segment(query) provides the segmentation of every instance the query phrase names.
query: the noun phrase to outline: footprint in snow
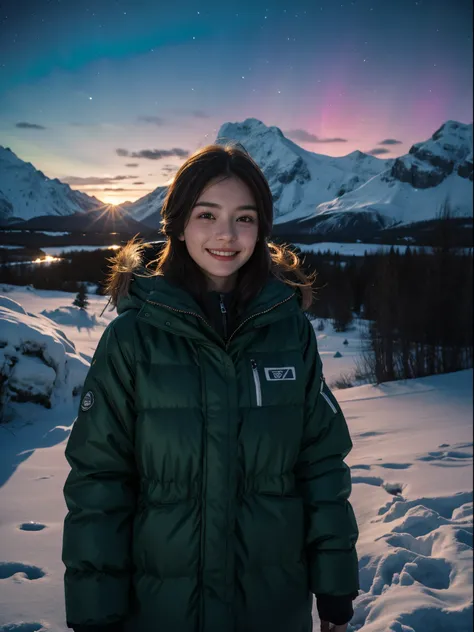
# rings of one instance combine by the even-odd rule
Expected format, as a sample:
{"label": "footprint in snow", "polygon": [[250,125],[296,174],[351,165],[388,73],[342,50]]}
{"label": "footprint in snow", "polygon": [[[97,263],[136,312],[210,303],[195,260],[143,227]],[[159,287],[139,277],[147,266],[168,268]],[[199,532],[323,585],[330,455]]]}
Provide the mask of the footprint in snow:
{"label": "footprint in snow", "polygon": [[379,509],[378,515],[383,517],[382,522],[390,522],[406,516],[411,509],[419,507],[423,509],[429,509],[438,514],[443,518],[450,520],[472,519],[472,509],[473,491],[466,491],[464,492],[458,492],[450,496],[432,497],[427,497],[410,500],[405,500],[402,498],[395,498]]}
{"label": "footprint in snow", "polygon": [[0,632],[46,632],[47,628],[43,624],[36,622],[30,622],[28,623],[24,622],[19,623],[11,623],[0,626]]}
{"label": "footprint in snow", "polygon": [[[25,564],[17,562],[0,562],[0,579],[6,579],[11,578],[17,581],[21,581],[25,579],[32,580],[36,580],[45,576],[46,574],[42,569],[33,565]],[[18,577],[14,576],[18,575]]]}
{"label": "footprint in snow", "polygon": [[391,469],[407,469],[411,467],[413,465],[410,463],[380,463],[379,466],[384,468]]}
{"label": "footprint in snow", "polygon": [[414,584],[415,581],[430,589],[447,590],[450,586],[450,574],[453,566],[443,558],[435,558],[424,556],[404,548],[397,548],[382,557],[377,566],[371,587],[372,594],[380,595],[387,585],[397,584],[406,586]]}
{"label": "footprint in snow", "polygon": [[456,610],[451,608],[442,609],[433,605],[425,605],[419,607],[412,611],[401,614],[397,622],[401,626],[396,628],[391,628],[395,632],[401,632],[414,630],[427,631],[450,631],[448,632],[462,631],[467,632],[472,629],[472,606]]}
{"label": "footprint in snow", "polygon": [[42,530],[47,527],[44,524],[33,521],[31,521],[24,523],[20,524],[18,528],[21,530],[28,531],[38,531]]}
{"label": "footprint in snow", "polygon": [[[55,475],[47,475],[39,477],[38,477],[33,480],[37,480],[35,481],[39,480],[43,480],[48,479],[53,477]],[[1,632],[1,629],[0,631]]]}
{"label": "footprint in snow", "polygon": [[[421,456],[417,457],[417,460],[427,462],[434,466],[443,467],[465,467],[473,459],[472,446],[472,442],[453,445],[447,444],[441,444],[438,448],[452,448],[449,450],[443,450],[431,451]],[[467,451],[468,447],[472,450]]]}
{"label": "footprint in snow", "polygon": [[352,483],[363,483],[371,485],[376,486],[382,487],[388,493],[392,495],[397,496],[401,494],[405,485],[401,483],[397,482],[391,483],[384,481],[382,478],[373,476],[351,476]]}
{"label": "footprint in snow", "polygon": [[[452,582],[459,582],[451,562],[442,555],[448,542],[450,547],[453,538],[459,547],[472,551],[472,522],[473,512],[472,491],[445,496],[407,500],[401,497],[396,497],[379,509],[379,518],[372,522],[390,522],[398,520],[391,530],[376,539],[385,541],[391,548],[374,564],[373,556],[360,557],[360,573],[361,587],[365,594],[361,599],[353,621],[362,628],[370,611],[370,606],[378,596],[390,589],[392,585],[407,586],[419,583],[424,593],[428,590],[449,590]],[[406,630],[434,631],[439,630],[471,630],[472,626],[470,608],[446,612],[440,608],[428,604],[413,611],[399,615],[396,622],[397,627],[390,627],[395,632]]]}

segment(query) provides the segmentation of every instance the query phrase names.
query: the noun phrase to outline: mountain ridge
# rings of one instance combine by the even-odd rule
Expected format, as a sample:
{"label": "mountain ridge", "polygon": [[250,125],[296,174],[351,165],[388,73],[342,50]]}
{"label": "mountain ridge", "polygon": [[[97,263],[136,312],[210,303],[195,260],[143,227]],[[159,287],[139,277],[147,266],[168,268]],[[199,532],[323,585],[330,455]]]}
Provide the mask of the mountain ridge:
{"label": "mountain ridge", "polygon": [[48,178],[42,171],[37,169],[30,162],[22,161],[10,148],[0,146],[0,219],[4,222],[30,219],[44,215],[56,215],[61,216],[94,209],[103,206],[103,202],[80,191],[74,190],[68,185],[55,178]]}
{"label": "mountain ridge", "polygon": [[[256,118],[249,118],[241,122],[222,124],[215,142],[222,144],[229,142],[242,146],[262,168],[271,188],[274,204],[274,225],[279,232],[290,226],[292,232],[327,233],[345,226],[361,224],[381,228],[419,222],[434,219],[447,200],[455,217],[472,217],[472,188],[473,172],[472,125],[448,120],[435,131],[430,138],[413,144],[407,154],[394,158],[384,159],[356,150],[344,156],[332,157],[307,150],[293,142],[276,126],[267,126]],[[105,205],[96,198],[71,188],[57,179],[49,179],[32,165],[21,160],[11,150],[0,147],[0,218],[12,220],[14,216],[29,219],[38,215],[65,215],[92,210]],[[169,187],[160,186],[134,202],[124,204],[122,208],[130,218],[153,228],[159,228],[162,205]],[[14,189],[12,182],[23,184],[22,195],[9,195],[4,181],[10,182],[10,192]],[[53,208],[53,212],[45,213],[45,209]]]}

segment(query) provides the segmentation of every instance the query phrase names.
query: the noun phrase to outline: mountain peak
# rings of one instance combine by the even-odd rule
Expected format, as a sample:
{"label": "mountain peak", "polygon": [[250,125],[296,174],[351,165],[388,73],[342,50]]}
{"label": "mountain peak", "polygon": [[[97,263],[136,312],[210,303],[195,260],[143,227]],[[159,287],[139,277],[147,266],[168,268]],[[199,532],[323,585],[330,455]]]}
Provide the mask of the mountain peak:
{"label": "mountain peak", "polygon": [[472,147],[472,142],[473,124],[466,124],[452,120],[448,120],[432,135],[431,139],[434,141],[438,141],[445,140],[443,141],[460,144],[470,143]]}
{"label": "mountain peak", "polygon": [[57,179],[51,179],[31,164],[20,159],[10,148],[0,147],[0,219],[10,221],[15,219],[24,220],[44,215],[69,215],[77,212],[86,211],[101,206],[102,202],[79,191],[74,190],[68,185],[61,182]]}
{"label": "mountain peak", "polygon": [[283,133],[277,126],[267,126],[261,121],[255,118],[248,118],[241,122],[229,123],[224,123],[219,130],[217,137],[217,142],[235,141],[239,142],[243,138],[262,136],[268,136],[272,137],[277,136],[283,139],[286,139]]}

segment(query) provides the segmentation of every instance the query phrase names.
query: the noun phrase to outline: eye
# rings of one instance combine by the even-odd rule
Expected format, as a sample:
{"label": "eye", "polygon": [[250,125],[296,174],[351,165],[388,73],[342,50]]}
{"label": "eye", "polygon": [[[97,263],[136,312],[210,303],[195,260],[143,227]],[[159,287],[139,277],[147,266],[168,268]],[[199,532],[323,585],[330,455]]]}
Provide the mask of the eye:
{"label": "eye", "polygon": [[212,213],[208,212],[203,212],[198,215],[198,219],[199,218],[206,216],[211,216],[212,218]]}
{"label": "eye", "polygon": [[248,215],[246,216],[242,216],[237,219],[249,220],[244,222],[245,223],[253,223],[256,221],[254,217]]}

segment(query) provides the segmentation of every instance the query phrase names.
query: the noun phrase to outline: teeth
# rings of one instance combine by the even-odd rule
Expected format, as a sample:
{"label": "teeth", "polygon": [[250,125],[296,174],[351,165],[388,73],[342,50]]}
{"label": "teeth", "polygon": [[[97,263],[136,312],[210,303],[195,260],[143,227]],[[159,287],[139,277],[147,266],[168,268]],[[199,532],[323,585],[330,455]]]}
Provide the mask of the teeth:
{"label": "teeth", "polygon": [[233,256],[238,253],[236,252],[229,252],[214,250],[210,250],[209,248],[209,252],[220,256]]}

